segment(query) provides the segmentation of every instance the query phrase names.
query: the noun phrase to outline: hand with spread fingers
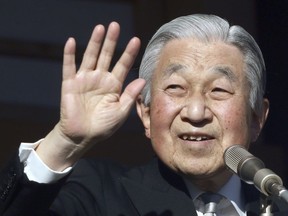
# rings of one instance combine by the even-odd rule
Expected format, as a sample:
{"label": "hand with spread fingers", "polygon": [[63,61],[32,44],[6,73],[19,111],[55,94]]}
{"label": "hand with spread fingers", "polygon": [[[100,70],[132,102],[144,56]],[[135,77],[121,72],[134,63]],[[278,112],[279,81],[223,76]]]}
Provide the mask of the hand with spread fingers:
{"label": "hand with spread fingers", "polygon": [[51,168],[55,170],[62,170],[76,162],[92,145],[112,135],[122,124],[126,119],[137,97],[145,85],[144,79],[137,79],[133,81],[122,91],[123,84],[128,72],[131,68],[138,53],[140,46],[140,40],[135,37],[131,39],[122,55],[110,72],[111,62],[117,43],[120,32],[120,27],[118,23],[112,22],[109,26],[105,36],[105,29],[103,25],[97,25],[92,34],[84,55],[82,62],[77,72],[75,61],[76,43],[73,38],[69,38],[64,49],[62,92],[61,95],[61,117],[59,122],[51,132],[46,137],[37,148],[37,152],[41,159]]}

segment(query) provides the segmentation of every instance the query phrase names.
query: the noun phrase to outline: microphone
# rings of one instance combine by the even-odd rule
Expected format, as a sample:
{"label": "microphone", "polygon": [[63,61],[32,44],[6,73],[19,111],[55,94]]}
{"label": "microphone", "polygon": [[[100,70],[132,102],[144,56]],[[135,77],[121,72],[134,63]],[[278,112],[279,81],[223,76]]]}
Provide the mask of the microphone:
{"label": "microphone", "polygon": [[249,184],[253,184],[258,190],[267,196],[272,195],[278,196],[282,198],[288,203],[288,191],[284,188],[282,180],[279,176],[269,169],[265,168],[263,161],[249,153],[243,146],[239,145],[233,145],[225,150],[224,155],[224,161],[226,165],[230,170],[241,178],[245,182]]}

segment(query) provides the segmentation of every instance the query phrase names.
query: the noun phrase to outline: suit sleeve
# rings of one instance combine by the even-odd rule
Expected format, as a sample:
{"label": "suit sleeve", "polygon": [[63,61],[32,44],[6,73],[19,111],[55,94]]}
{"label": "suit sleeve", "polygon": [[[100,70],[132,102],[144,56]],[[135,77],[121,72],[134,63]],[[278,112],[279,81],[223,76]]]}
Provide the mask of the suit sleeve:
{"label": "suit sleeve", "polygon": [[24,173],[24,166],[19,159],[18,154],[15,154],[2,170],[0,174],[0,215],[7,216],[12,216],[19,215],[23,216],[40,215],[49,215],[48,210],[51,204],[57,195],[66,178],[61,180],[56,183],[50,184],[42,184],[31,181],[29,181],[27,177]]}

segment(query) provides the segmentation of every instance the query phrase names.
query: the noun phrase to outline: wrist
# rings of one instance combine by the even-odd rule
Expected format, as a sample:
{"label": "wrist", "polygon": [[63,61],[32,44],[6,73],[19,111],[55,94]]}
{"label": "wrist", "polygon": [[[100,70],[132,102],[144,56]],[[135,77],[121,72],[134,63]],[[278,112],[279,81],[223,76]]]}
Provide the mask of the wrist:
{"label": "wrist", "polygon": [[35,150],[37,154],[41,159],[50,169],[61,172],[67,168],[73,166],[81,157],[84,153],[83,145],[76,144],[71,140],[70,140],[62,134],[59,128],[59,125],[57,124],[50,133],[46,136]]}

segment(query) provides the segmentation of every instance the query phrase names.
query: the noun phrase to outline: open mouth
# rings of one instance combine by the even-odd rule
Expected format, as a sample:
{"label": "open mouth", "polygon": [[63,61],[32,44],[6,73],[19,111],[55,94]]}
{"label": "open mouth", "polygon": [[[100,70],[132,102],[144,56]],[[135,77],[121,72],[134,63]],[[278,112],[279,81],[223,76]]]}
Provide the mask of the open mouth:
{"label": "open mouth", "polygon": [[212,139],[212,137],[208,136],[199,136],[185,135],[181,135],[180,137],[181,139],[187,141],[185,140],[190,141],[204,141]]}

